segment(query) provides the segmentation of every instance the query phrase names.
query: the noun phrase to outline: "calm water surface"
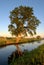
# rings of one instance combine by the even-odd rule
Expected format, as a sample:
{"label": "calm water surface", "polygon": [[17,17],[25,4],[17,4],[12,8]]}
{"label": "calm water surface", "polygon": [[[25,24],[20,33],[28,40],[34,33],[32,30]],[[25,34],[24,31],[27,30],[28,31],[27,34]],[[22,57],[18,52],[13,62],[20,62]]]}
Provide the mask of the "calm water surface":
{"label": "calm water surface", "polygon": [[[14,51],[17,49],[15,45],[11,45],[7,46],[0,48],[0,65],[8,65],[8,58],[12,53]],[[44,40],[43,40],[39,42],[30,43],[29,45],[29,43],[25,44],[20,44],[19,47],[20,47],[22,51],[27,50],[31,51],[32,50],[43,44],[44,44]]]}

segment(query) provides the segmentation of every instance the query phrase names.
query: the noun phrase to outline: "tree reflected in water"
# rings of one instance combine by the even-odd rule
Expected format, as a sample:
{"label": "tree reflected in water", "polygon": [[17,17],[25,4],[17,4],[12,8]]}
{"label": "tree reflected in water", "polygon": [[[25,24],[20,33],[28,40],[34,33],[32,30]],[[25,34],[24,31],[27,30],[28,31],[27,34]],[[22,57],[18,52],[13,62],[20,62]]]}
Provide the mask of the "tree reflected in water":
{"label": "tree reflected in water", "polygon": [[23,55],[23,53],[18,45],[18,43],[16,46],[17,50],[13,52],[12,53],[8,58],[8,64],[10,64],[14,59],[14,61],[18,58]]}

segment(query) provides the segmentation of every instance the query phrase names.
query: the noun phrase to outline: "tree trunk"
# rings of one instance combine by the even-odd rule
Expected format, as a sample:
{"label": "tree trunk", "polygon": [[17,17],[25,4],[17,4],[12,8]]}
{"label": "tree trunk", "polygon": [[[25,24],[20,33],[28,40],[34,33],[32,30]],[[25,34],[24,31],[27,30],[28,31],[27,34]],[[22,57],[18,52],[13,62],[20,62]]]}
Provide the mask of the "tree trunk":
{"label": "tree trunk", "polygon": [[23,55],[22,54],[22,52],[18,45],[19,41],[20,41],[21,37],[19,37],[19,34],[16,38],[16,46],[19,56]]}

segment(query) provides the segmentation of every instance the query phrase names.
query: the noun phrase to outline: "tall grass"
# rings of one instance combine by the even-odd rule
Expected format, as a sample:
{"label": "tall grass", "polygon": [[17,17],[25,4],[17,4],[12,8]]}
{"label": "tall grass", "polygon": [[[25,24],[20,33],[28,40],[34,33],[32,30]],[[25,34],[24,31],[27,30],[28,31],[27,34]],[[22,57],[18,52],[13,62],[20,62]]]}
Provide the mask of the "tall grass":
{"label": "tall grass", "polygon": [[[0,38],[0,46],[10,44],[14,44],[12,43],[16,44],[16,38]],[[41,40],[41,38],[21,38],[21,40],[17,43],[19,44],[24,43],[28,43]]]}

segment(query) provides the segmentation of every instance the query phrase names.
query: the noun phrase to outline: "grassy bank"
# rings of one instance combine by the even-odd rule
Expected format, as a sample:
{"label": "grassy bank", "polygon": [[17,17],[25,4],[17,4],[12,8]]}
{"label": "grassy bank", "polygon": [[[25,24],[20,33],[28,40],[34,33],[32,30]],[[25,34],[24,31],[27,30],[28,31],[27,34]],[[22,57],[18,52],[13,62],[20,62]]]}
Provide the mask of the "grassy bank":
{"label": "grassy bank", "polygon": [[[7,37],[3,38],[4,37],[0,38],[0,46],[7,45],[16,44],[16,38],[5,38]],[[21,39],[18,44],[24,43],[28,43],[41,40],[41,38],[21,38]]]}
{"label": "grassy bank", "polygon": [[44,65],[44,44],[40,46],[36,49],[31,51],[32,52],[26,51],[24,52],[23,56],[20,57],[15,59],[15,56],[10,65]]}

